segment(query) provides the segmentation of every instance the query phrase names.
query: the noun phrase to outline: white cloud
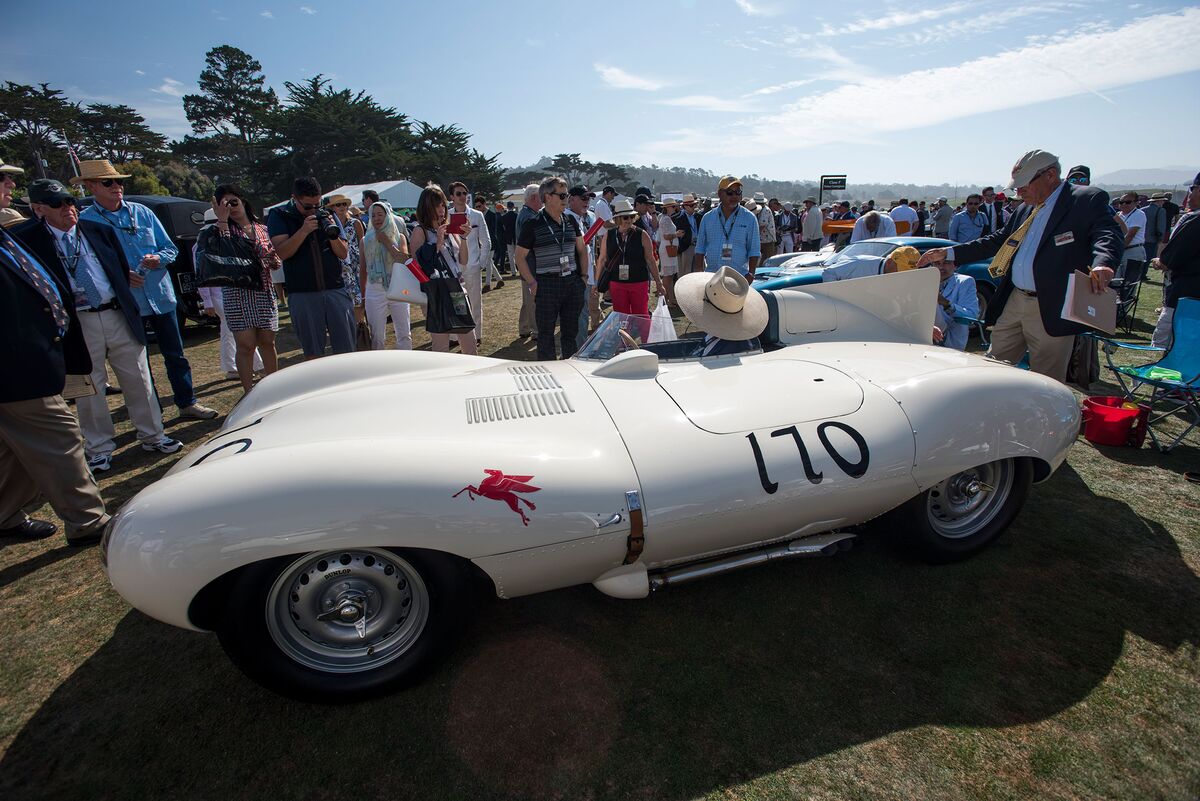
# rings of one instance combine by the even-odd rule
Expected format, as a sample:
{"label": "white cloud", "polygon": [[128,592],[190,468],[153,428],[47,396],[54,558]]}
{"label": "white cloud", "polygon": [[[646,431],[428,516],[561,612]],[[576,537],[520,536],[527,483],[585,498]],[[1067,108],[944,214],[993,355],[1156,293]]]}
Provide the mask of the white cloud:
{"label": "white cloud", "polygon": [[[925,46],[940,42],[961,40],[1000,29],[1019,19],[1031,16],[1077,10],[1081,5],[1071,2],[1050,2],[1034,5],[1023,6],[1017,5],[999,8],[982,15],[974,15],[967,18],[939,23],[935,26],[927,26],[918,31],[897,34],[892,41],[896,44],[911,46]],[[1080,30],[1072,30],[1070,35],[1077,35]]]}
{"label": "white cloud", "polygon": [[733,0],[742,12],[750,16],[773,16],[780,13],[780,9],[773,4],[761,2],[760,0]]}
{"label": "white cloud", "polygon": [[314,15],[318,12],[313,8],[307,5],[303,5],[298,8],[301,12],[307,15]]}
{"label": "white cloud", "polygon": [[807,78],[764,87],[750,92],[744,96],[749,97],[774,94],[796,88],[813,83],[819,79],[813,78]]}
{"label": "white cloud", "polygon": [[[1188,8],[1181,11],[1143,18],[1117,29],[1054,37],[1052,42],[1034,44],[952,66],[868,79],[807,96],[783,107],[783,111],[718,128],[684,130],[671,142],[672,151],[727,155],[732,141],[743,156],[772,154],[801,147],[800,143],[779,135],[779,131],[803,130],[803,147],[850,141],[860,142],[883,139],[892,131],[924,128],[985,113],[1020,108],[1090,92],[1106,99],[1103,90],[1196,70],[1194,63],[1179,59],[1139,59],[1126,62],[1119,71],[1112,69],[1113,53],[1184,52],[1200,37],[1200,8]],[[1021,136],[1038,136],[1035,118]]]}
{"label": "white cloud", "polygon": [[842,34],[846,35],[885,30],[931,21],[963,11],[966,7],[963,3],[935,8],[915,8],[904,7],[895,12],[872,17],[861,16],[852,22],[837,26],[824,25],[819,35],[824,37]]}
{"label": "white cloud", "polygon": [[594,68],[604,82],[611,87],[621,89],[632,89],[646,91],[656,91],[667,86],[666,82],[650,78],[633,75],[617,67],[610,66],[600,63],[594,63]]}
{"label": "white cloud", "polygon": [[134,70],[134,73],[140,76],[145,76],[146,74],[143,70],[137,69]]}
{"label": "white cloud", "polygon": [[184,85],[180,82],[172,78],[166,77],[161,85],[157,88],[150,91],[160,94],[168,95],[174,97],[182,97],[184,94]]}
{"label": "white cloud", "polygon": [[260,11],[260,16],[267,19],[274,19],[274,16],[272,12],[268,10]]}
{"label": "white cloud", "polygon": [[682,97],[664,99],[656,101],[658,104],[704,111],[729,112],[755,112],[761,110],[758,106],[742,99],[725,99],[709,95],[690,95]]}

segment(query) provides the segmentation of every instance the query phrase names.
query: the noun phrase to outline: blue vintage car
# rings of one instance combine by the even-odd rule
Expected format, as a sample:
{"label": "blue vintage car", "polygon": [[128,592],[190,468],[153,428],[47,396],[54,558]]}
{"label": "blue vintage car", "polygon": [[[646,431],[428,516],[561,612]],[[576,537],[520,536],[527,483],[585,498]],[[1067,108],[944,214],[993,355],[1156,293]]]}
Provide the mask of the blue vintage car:
{"label": "blue vintage car", "polygon": [[[840,260],[856,256],[885,256],[898,247],[913,246],[923,253],[930,249],[941,247],[952,247],[959,243],[940,238],[900,236],[863,240],[851,244],[839,252],[823,251],[816,253],[790,254],[799,258],[772,265],[769,269],[757,268],[755,289],[776,289],[820,283],[823,268],[836,263]],[[958,271],[975,278],[981,319],[996,289],[996,281],[988,272],[990,259],[966,264],[959,264]]]}

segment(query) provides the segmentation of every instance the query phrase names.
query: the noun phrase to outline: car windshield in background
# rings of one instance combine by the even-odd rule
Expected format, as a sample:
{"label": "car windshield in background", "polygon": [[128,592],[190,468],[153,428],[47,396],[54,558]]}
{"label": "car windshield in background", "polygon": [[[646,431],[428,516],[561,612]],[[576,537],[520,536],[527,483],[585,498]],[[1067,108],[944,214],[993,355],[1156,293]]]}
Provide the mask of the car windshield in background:
{"label": "car windshield in background", "polygon": [[837,254],[829,263],[848,258],[863,256],[885,256],[897,247],[894,243],[883,241],[861,241],[849,245]]}

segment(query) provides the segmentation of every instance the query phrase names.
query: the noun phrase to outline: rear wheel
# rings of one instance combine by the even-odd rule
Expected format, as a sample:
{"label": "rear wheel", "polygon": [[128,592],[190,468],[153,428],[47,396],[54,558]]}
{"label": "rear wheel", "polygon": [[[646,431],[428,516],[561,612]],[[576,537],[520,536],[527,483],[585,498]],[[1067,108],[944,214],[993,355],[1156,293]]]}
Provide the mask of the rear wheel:
{"label": "rear wheel", "polygon": [[218,636],[229,657],[252,678],[272,690],[304,700],[334,702],[355,700],[394,690],[413,682],[432,666],[454,640],[464,619],[470,587],[462,568],[453,558],[432,552],[417,551],[400,553],[378,548],[355,548],[277,559],[251,566],[240,576],[232,590]]}
{"label": "rear wheel", "polygon": [[971,468],[951,476],[917,496],[899,508],[899,517],[907,543],[925,560],[936,563],[944,563],[964,559],[978,552],[999,535],[1012,523],[1024,502],[1032,482],[1032,467],[1029,459],[1006,459]]}

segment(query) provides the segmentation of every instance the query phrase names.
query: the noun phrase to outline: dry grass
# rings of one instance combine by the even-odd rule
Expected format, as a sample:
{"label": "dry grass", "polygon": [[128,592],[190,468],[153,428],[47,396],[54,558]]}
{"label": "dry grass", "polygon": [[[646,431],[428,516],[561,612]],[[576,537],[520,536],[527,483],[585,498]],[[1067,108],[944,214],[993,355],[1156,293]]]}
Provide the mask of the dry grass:
{"label": "dry grass", "polygon": [[[15,801],[31,798],[710,798],[1189,799],[1200,793],[1200,488],[1182,481],[1182,471],[1200,468],[1196,439],[1170,454],[1095,447],[1081,439],[1064,468],[1035,491],[1012,531],[981,557],[942,569],[913,564],[876,537],[843,558],[765,568],[683,587],[641,603],[616,601],[585,587],[486,606],[451,662],[418,688],[373,703],[341,708],[313,707],[280,699],[249,683],[229,665],[212,637],[171,629],[130,610],[107,584],[95,550],[68,551],[59,539],[2,547],[0,560],[0,796]],[[120,450],[101,490],[113,509],[164,472],[174,459],[140,451],[116,396]],[[531,360],[534,345],[514,337],[519,288],[513,282],[486,296],[485,354]],[[202,401],[225,412],[241,391],[217,371],[215,331],[196,328],[186,340]],[[192,448],[211,435],[219,423],[169,420],[168,431]],[[1138,336],[1146,338],[1158,289],[1144,294]],[[295,339],[280,336],[285,364],[298,359]],[[428,345],[417,315],[413,323],[417,345]],[[168,386],[155,356],[159,387]]]}

